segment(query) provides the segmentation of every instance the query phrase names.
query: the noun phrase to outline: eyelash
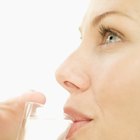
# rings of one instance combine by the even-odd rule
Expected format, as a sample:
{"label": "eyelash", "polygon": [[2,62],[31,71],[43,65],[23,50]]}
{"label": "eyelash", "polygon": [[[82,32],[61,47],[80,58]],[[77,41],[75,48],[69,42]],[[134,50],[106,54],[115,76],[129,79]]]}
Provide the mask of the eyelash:
{"label": "eyelash", "polygon": [[102,38],[101,43],[101,44],[105,44],[105,40],[106,41],[108,36],[111,35],[111,34],[116,36],[122,40],[122,38],[123,34],[122,34],[118,31],[109,27],[107,27],[103,25],[102,24],[99,28],[99,32]]}

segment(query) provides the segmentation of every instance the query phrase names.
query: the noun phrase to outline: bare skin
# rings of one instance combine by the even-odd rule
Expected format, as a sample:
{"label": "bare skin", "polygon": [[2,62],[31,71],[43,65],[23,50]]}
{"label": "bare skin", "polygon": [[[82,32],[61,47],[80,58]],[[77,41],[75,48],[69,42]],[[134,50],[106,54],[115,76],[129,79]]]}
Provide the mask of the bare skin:
{"label": "bare skin", "polygon": [[25,103],[29,101],[37,102],[40,103],[44,104],[46,99],[45,98],[43,94],[38,92],[28,92],[30,93],[23,94],[23,95],[13,99],[7,101],[2,103],[0,103],[0,140],[16,140],[18,130],[20,122],[23,120],[21,120],[22,118],[23,112]]}
{"label": "bare skin", "polygon": [[[58,81],[70,94],[70,96],[64,108],[64,111],[76,120],[74,123],[74,127],[72,128],[70,136],[67,140],[136,140],[140,139],[140,75],[140,1],[138,0],[91,0],[90,6],[80,27],[82,39],[80,47],[72,53],[56,72],[56,77]],[[82,127],[76,123],[75,123],[81,119],[79,114],[83,114],[92,120]]]}
{"label": "bare skin", "polygon": [[[78,124],[74,125],[73,129],[69,135],[68,140],[140,140],[140,17],[140,0],[91,0],[90,6],[80,27],[82,39],[80,47],[68,57],[68,58],[59,68],[56,73],[56,80],[71,94],[64,108],[65,113],[66,113],[73,118],[78,122],[81,118],[88,119],[87,124],[80,128]],[[35,96],[23,96],[1,104],[0,109],[1,110],[0,115],[0,140],[15,140],[16,135],[22,112],[26,100],[31,100],[43,103],[45,102],[44,97],[39,98]]]}

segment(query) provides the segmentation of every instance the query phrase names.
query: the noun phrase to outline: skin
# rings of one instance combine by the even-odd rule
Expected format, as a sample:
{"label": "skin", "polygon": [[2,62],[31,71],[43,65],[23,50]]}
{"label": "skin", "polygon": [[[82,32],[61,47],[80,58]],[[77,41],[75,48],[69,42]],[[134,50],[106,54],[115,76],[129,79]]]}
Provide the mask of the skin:
{"label": "skin", "polygon": [[44,95],[42,93],[38,92],[28,92],[24,94],[23,95],[7,101],[3,102],[0,103],[0,140],[16,140],[19,127],[20,123],[22,122],[22,118],[24,107],[26,102],[35,102],[39,103],[44,104],[46,100]]}
{"label": "skin", "polygon": [[[66,103],[65,107],[71,107],[89,116],[94,119],[90,124],[75,132],[73,136],[68,140],[139,140],[140,138],[140,91],[140,41],[140,2],[139,0],[91,0],[89,8],[80,27],[82,39],[80,47],[68,57],[68,58],[59,68],[56,73],[56,78],[61,85],[70,93],[70,97]],[[25,102],[30,101],[41,103],[45,103],[45,97],[40,93],[29,93],[11,100],[1,103],[0,104],[0,140],[16,140],[17,132],[21,120]],[[113,42],[108,40],[109,36],[112,36],[111,32],[106,33],[104,37],[99,33],[99,26],[103,25],[109,27],[118,34],[113,34]],[[100,22],[94,22],[97,16],[110,11],[119,11],[119,15],[114,12],[105,18]]]}
{"label": "skin", "polygon": [[[70,140],[139,140],[140,138],[140,17],[140,1],[138,0],[91,0],[89,8],[80,27],[82,39],[80,47],[72,53],[64,63],[59,68],[56,73],[56,78],[59,83],[71,94],[65,106],[66,107],[71,107],[78,111],[86,114],[94,119],[90,124],[82,128],[74,133]],[[109,41],[108,43],[108,39],[113,33],[108,32],[103,36],[99,33],[99,29],[101,25],[106,26],[112,29],[118,35],[113,35],[113,42]],[[102,20],[98,16],[111,11],[115,11],[110,14],[106,14]]]}

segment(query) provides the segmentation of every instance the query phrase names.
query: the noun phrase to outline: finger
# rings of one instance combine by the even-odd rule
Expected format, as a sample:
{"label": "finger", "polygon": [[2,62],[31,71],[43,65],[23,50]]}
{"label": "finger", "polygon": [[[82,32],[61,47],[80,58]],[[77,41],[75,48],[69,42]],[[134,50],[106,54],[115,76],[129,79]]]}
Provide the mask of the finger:
{"label": "finger", "polygon": [[46,100],[46,98],[44,94],[40,92],[39,92],[31,91],[33,92],[26,93],[19,97],[18,102],[22,103],[20,104],[25,104],[27,102],[36,102],[41,104],[45,104]]}
{"label": "finger", "polygon": [[21,113],[24,108],[26,102],[34,102],[42,104],[45,104],[46,100],[46,98],[44,94],[40,92],[30,91],[31,92],[24,93],[24,94],[13,99],[11,99],[5,102],[5,104],[9,106],[15,110],[17,109],[18,113],[21,109]]}
{"label": "finger", "polygon": [[0,140],[10,140],[8,139],[14,140],[16,139],[18,131],[20,127],[23,120],[23,116],[24,108],[26,102],[35,102],[43,104],[45,104],[46,100],[45,95],[39,92],[35,92],[31,91],[31,92],[26,93],[13,99],[8,100],[0,103]]}

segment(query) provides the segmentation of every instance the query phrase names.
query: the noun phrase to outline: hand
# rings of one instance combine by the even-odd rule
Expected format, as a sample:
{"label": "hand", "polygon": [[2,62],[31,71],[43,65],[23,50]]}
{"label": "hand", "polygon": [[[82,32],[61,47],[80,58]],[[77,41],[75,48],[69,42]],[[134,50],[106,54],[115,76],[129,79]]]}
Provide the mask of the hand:
{"label": "hand", "polygon": [[43,104],[46,102],[45,96],[42,94],[38,92],[32,92],[24,94],[23,95],[13,99],[9,100],[5,102],[0,103],[0,140],[16,140],[18,130],[20,122],[21,122],[22,117],[25,103],[29,101],[34,102],[40,103]]}

